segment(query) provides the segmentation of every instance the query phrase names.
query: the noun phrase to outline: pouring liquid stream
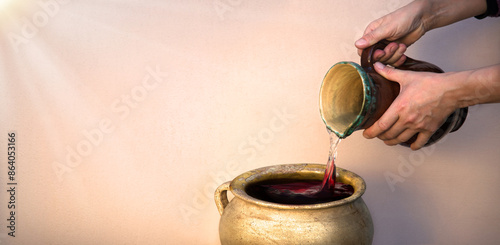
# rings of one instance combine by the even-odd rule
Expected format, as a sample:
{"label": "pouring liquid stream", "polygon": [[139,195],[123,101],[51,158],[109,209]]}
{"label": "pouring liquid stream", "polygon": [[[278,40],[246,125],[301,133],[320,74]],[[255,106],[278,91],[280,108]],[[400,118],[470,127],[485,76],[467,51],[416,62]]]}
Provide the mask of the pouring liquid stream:
{"label": "pouring liquid stream", "polygon": [[335,187],[336,169],[335,162],[337,151],[338,144],[340,143],[341,139],[337,137],[335,133],[331,130],[327,128],[328,133],[330,138],[330,146],[327,164],[325,174],[323,179],[321,191],[328,191],[333,192]]}
{"label": "pouring liquid stream", "polygon": [[340,142],[340,138],[338,138],[334,132],[328,129],[330,140],[330,147],[328,161],[323,180],[304,180],[282,179],[278,181],[264,182],[249,188],[250,192],[255,193],[255,196],[263,200],[286,204],[309,204],[327,202],[338,200],[349,196],[354,193],[353,186],[335,181],[336,175],[336,169],[335,162],[337,147]]}

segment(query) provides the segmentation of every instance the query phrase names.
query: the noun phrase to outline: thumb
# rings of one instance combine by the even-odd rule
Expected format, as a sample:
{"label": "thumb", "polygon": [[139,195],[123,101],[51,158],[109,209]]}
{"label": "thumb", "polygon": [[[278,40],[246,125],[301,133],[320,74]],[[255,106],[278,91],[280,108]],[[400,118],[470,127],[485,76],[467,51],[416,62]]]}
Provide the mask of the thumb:
{"label": "thumb", "polygon": [[367,32],[366,30],[362,37],[355,42],[355,46],[360,49],[364,49],[369,47],[373,45],[386,37],[385,33],[382,33],[382,30],[379,28],[375,28],[374,30],[368,31],[371,28],[367,28]]}
{"label": "thumb", "polygon": [[380,62],[376,62],[373,66],[378,74],[391,81],[394,81],[399,83],[402,79],[401,78],[403,75],[401,71],[390,66],[385,65]]}

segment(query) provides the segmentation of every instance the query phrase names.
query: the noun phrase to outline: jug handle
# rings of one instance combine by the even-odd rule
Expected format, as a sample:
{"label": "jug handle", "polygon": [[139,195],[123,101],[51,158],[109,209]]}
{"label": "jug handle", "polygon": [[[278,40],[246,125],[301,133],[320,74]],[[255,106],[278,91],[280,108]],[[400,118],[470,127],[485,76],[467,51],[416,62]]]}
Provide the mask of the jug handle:
{"label": "jug handle", "polygon": [[[362,51],[361,60],[361,66],[368,72],[375,72],[373,65],[375,62],[373,58],[373,54],[374,54],[376,50],[383,50],[386,46],[390,44],[391,42],[387,40],[382,40],[367,48]],[[406,55],[406,59],[404,63],[397,68],[401,69],[405,69],[406,66],[410,63],[414,62],[415,60],[407,56]]]}
{"label": "jug handle", "polygon": [[226,206],[228,205],[229,201],[227,196],[227,192],[230,188],[230,185],[231,181],[227,181],[219,186],[216,190],[214,195],[216,206],[221,216]]}

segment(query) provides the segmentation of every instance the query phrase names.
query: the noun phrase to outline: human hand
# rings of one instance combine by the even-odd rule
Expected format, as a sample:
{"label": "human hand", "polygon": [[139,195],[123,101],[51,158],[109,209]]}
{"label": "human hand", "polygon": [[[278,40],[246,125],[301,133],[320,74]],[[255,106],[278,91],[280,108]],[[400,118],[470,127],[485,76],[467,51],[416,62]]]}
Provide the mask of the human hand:
{"label": "human hand", "polygon": [[373,55],[374,60],[389,64],[396,67],[403,64],[406,59],[404,53],[408,47],[425,34],[426,30],[422,17],[425,9],[424,5],[417,1],[415,1],[396,11],[382,17],[374,21],[368,25],[362,37],[354,43],[358,50],[358,54],[361,54],[362,50],[371,46],[384,39],[392,42],[383,50],[376,50]]}
{"label": "human hand", "polygon": [[374,64],[375,70],[382,76],[391,81],[397,81],[400,85],[400,93],[382,116],[369,128],[362,133],[367,138],[372,138],[377,137],[382,140],[388,145],[395,145],[407,141],[416,134],[418,134],[416,141],[411,144],[411,150],[417,150],[424,146],[430,138],[439,128],[453,111],[458,108],[457,101],[453,96],[459,88],[452,78],[450,74],[444,73],[405,71],[390,67],[378,62]]}

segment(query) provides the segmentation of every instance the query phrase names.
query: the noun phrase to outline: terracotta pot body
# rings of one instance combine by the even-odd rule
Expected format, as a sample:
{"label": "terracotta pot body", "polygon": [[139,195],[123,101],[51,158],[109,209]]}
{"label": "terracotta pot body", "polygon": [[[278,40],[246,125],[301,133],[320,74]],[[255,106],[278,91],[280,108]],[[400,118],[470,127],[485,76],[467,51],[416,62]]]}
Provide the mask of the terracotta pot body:
{"label": "terracotta pot body", "polygon": [[[354,194],[346,198],[335,201],[315,204],[293,205],[273,203],[254,198],[247,193],[245,188],[250,185],[264,180],[293,178],[299,180],[322,180],[325,170],[325,165],[317,164],[290,164],[265,167],[247,172],[240,175],[233,180],[225,183],[218,187],[215,194],[215,201],[221,216],[219,227],[220,240],[222,244],[253,244],[257,245],[268,244],[278,244],[282,245],[293,244],[301,245],[312,244],[335,244],[354,245],[371,244],[373,237],[373,223],[368,209],[361,197],[366,189],[364,180],[360,176],[338,167],[336,180],[354,186]],[[228,190],[235,196],[230,202],[227,198]]]}
{"label": "terracotta pot body", "polygon": [[[341,138],[345,138],[357,130],[368,128],[380,118],[398,95],[400,90],[399,84],[388,80],[376,73],[373,67],[374,62],[372,57],[375,50],[382,49],[386,46],[387,42],[382,42],[364,50],[361,57],[361,65],[351,62],[340,62],[331,67],[324,79],[320,91],[320,112],[323,120],[329,129],[330,129]],[[430,139],[426,145],[430,145],[436,142],[450,132],[458,130],[464,122],[467,116],[468,108],[461,108],[454,111]],[[407,57],[405,63],[397,68],[402,70],[421,71],[441,73],[444,71],[432,64]],[[417,134],[408,141],[402,144],[408,146],[416,140]]]}

